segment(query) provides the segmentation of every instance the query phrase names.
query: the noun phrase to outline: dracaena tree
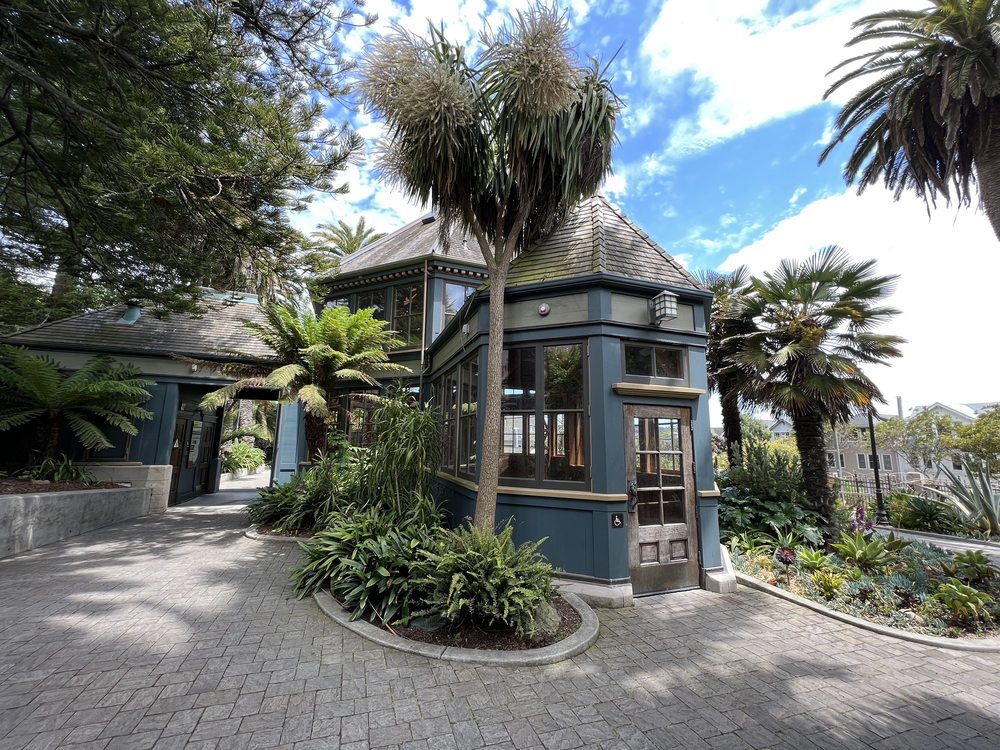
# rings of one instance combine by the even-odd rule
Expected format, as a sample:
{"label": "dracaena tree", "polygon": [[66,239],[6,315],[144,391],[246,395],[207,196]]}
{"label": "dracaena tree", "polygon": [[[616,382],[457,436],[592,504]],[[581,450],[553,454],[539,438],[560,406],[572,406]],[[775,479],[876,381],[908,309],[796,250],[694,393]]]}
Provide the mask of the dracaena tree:
{"label": "dracaena tree", "polygon": [[853,26],[860,30],[849,43],[867,50],[842,62],[834,71],[849,68],[826,92],[827,97],[846,85],[863,87],[842,108],[837,118],[835,138],[821,155],[821,162],[852,133],[859,135],[844,169],[845,181],[858,184],[859,192],[880,181],[897,196],[910,189],[932,204],[939,195],[968,205],[977,191],[996,235],[1000,238],[1000,21],[999,0],[929,0],[930,7],[920,10],[889,10],[860,18]]}
{"label": "dracaena tree", "polygon": [[901,337],[873,332],[874,328],[894,317],[898,311],[883,304],[893,289],[896,277],[876,274],[875,261],[853,262],[842,249],[831,245],[803,261],[784,260],[775,271],[752,279],[750,292],[740,302],[741,314],[753,322],[753,331],[737,336],[730,359],[743,373],[743,385],[750,400],[769,407],[773,413],[789,416],[793,425],[809,501],[831,529],[833,522],[833,493],[827,478],[824,427],[829,422],[846,421],[855,410],[872,408],[874,401],[885,401],[877,385],[861,370],[863,365],[883,364],[900,355]]}
{"label": "dracaena tree", "polygon": [[596,62],[583,67],[568,43],[566,19],[555,9],[537,5],[508,19],[499,30],[481,34],[482,49],[473,59],[432,26],[426,38],[399,29],[377,40],[362,63],[360,87],[368,106],[385,122],[386,134],[381,145],[380,169],[385,180],[420,202],[430,202],[438,212],[443,240],[449,237],[454,224],[476,238],[490,275],[490,313],[483,443],[475,524],[484,529],[494,529],[499,467],[504,288],[511,262],[520,251],[557,228],[579,201],[595,192],[609,173],[618,101],[608,80]]}
{"label": "dracaena tree", "polygon": [[375,385],[378,376],[407,373],[406,368],[389,361],[387,352],[403,345],[402,339],[387,327],[388,323],[374,318],[374,310],[362,309],[353,314],[345,307],[324,308],[318,316],[310,308],[300,309],[288,303],[275,303],[262,306],[265,322],[247,322],[243,325],[249,333],[269,346],[276,353],[273,361],[260,365],[204,363],[236,378],[234,382],[205,396],[201,404],[207,408],[218,408],[248,389],[272,389],[278,391],[282,401],[299,401],[303,407],[306,444],[310,459],[326,451],[328,430],[335,415],[334,397],[357,384]]}

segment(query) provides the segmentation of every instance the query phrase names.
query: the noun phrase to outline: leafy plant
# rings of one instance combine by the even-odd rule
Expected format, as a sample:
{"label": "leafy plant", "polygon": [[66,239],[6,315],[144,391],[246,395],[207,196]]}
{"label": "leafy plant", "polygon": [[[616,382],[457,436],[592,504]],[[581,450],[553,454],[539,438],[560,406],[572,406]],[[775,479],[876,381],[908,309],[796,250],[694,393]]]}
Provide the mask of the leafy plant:
{"label": "leafy plant", "polygon": [[824,553],[820,550],[815,550],[803,547],[798,549],[798,554],[797,558],[799,567],[805,570],[814,571],[824,570],[830,568],[833,564],[831,556]]}
{"label": "leafy plant", "polygon": [[821,569],[814,572],[809,576],[809,579],[823,597],[829,600],[838,596],[845,583],[844,576],[834,571]]}
{"label": "leafy plant", "polygon": [[5,345],[0,347],[0,432],[36,422],[40,423],[43,457],[54,458],[58,444],[60,423],[66,423],[79,444],[90,451],[114,446],[96,422],[100,421],[132,437],[138,433],[134,421],[151,419],[153,415],[141,406],[152,397],[146,388],[155,385],[153,381],[136,378],[140,371],[133,366],[119,364],[107,356],[94,357],[73,373],[67,375],[60,371],[59,365],[51,357],[30,355],[25,349]]}
{"label": "leafy plant", "polygon": [[451,623],[466,622],[486,626],[500,625],[512,628],[518,636],[532,636],[536,631],[535,613],[541,603],[549,601],[555,592],[551,582],[553,568],[538,551],[545,539],[515,546],[512,539],[513,528],[509,521],[497,535],[470,524],[444,533],[433,550],[422,552],[421,577],[419,583],[427,587],[425,612],[437,614]]}
{"label": "leafy plant", "polygon": [[895,517],[896,524],[902,528],[946,534],[955,533],[961,531],[964,525],[962,514],[953,504],[939,499],[916,494],[901,494]]}
{"label": "leafy plant", "polygon": [[46,458],[36,465],[19,473],[19,477],[34,480],[47,480],[53,482],[73,482],[91,484],[95,481],[90,472],[84,467],[75,466],[70,458],[64,454],[60,454],[58,458]]}
{"label": "leafy plant", "polygon": [[978,524],[990,535],[1000,535],[1000,491],[993,490],[993,479],[988,467],[972,457],[967,456],[963,459],[968,483],[963,482],[953,470],[947,467],[942,467],[948,479],[948,491],[943,491],[932,488],[928,488],[950,501],[964,514]]}
{"label": "leafy plant", "polygon": [[421,554],[431,549],[440,533],[441,516],[433,502],[425,497],[404,514],[399,515],[373,507],[360,510],[352,507],[332,513],[326,527],[301,546],[306,555],[306,562],[293,570],[291,575],[295,591],[300,599],[326,586],[339,602],[350,611],[352,620],[362,619],[377,620],[388,624],[409,621],[415,604],[422,603],[426,584],[418,578],[416,566],[422,565]]}
{"label": "leafy plant", "polygon": [[236,442],[232,446],[230,451],[223,461],[223,469],[227,472],[232,472],[239,470],[254,471],[262,466],[266,460],[264,451],[244,442]]}
{"label": "leafy plant", "polygon": [[941,584],[932,598],[941,603],[950,611],[954,620],[959,621],[970,621],[979,619],[987,613],[986,606],[993,603],[993,598],[988,594],[964,583],[957,578],[952,577],[947,583]]}
{"label": "leafy plant", "polygon": [[951,563],[943,561],[939,564],[945,576],[958,578],[969,584],[981,584],[993,580],[1000,573],[989,557],[979,550],[971,550],[956,553]]}
{"label": "leafy plant", "polygon": [[763,553],[770,554],[774,548],[773,538],[762,532],[745,532],[747,531],[730,535],[728,542],[731,551],[735,554],[747,555],[751,557]]}
{"label": "leafy plant", "polygon": [[872,573],[886,568],[894,561],[894,556],[886,547],[885,541],[873,534],[866,535],[860,531],[848,532],[841,532],[840,542],[830,545],[847,564],[855,567],[866,573]]}

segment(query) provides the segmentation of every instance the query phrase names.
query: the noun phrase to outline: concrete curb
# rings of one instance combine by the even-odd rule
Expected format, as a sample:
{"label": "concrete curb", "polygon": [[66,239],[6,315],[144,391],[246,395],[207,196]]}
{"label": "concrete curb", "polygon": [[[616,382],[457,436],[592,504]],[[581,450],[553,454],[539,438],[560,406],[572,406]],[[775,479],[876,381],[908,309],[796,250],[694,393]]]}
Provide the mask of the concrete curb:
{"label": "concrete curb", "polygon": [[925,541],[931,543],[938,542],[964,544],[982,547],[1000,553],[1000,544],[993,542],[988,542],[971,538],[954,535],[948,535],[919,531],[915,531],[894,527],[887,527],[898,536],[903,535],[916,541]]}
{"label": "concrete curb", "polygon": [[814,601],[766,583],[743,573],[737,572],[736,577],[739,583],[746,586],[809,609],[833,619],[879,634],[893,638],[929,646],[953,650],[986,653],[1000,653],[1000,638],[969,640],[953,639],[904,631],[875,623],[828,608]]}
{"label": "concrete curb", "polygon": [[321,591],[312,595],[318,606],[324,613],[343,627],[382,646],[431,658],[491,666],[535,666],[556,663],[581,653],[591,646],[598,638],[599,621],[592,609],[576,595],[565,591],[561,595],[581,616],[581,626],[577,631],[561,641],[542,648],[519,651],[507,651],[448,647],[414,641],[389,633],[366,621],[350,621],[350,614],[327,592]]}
{"label": "concrete curb", "polygon": [[257,531],[257,525],[255,524],[247,528],[242,534],[247,538],[259,541],[286,543],[304,542],[308,539],[297,537],[291,537],[266,534],[262,534]]}

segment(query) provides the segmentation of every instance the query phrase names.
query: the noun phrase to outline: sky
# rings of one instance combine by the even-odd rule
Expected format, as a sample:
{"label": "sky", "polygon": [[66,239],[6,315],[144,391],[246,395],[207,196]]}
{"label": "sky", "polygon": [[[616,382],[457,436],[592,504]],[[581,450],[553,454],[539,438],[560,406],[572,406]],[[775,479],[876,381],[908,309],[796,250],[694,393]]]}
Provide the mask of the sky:
{"label": "sky", "polygon": [[[731,269],[744,264],[756,275],[772,269],[784,258],[803,259],[826,245],[838,244],[857,260],[876,258],[879,272],[900,275],[891,303],[902,313],[880,330],[906,338],[902,358],[868,371],[888,399],[882,413],[893,413],[899,396],[906,411],[920,404],[998,401],[996,332],[1000,244],[978,207],[928,206],[911,193],[897,199],[879,186],[860,195],[841,178],[850,145],[841,145],[821,167],[817,159],[832,137],[834,117],[852,90],[822,98],[835,77],[827,73],[851,53],[843,46],[852,36],[851,24],[863,15],[888,8],[925,7],[919,0],[663,0],[648,2],[633,0],[561,0],[578,54],[608,62],[614,88],[623,101],[612,170],[602,190],[671,255],[691,269]],[[308,233],[319,221],[364,219],[380,231],[391,231],[426,211],[380,184],[371,155],[383,129],[366,111],[348,112],[335,103],[327,110],[332,122],[345,118],[365,137],[368,154],[342,174],[348,194],[316,196],[309,210],[294,217],[296,225]],[[371,28],[350,30],[342,36],[347,55],[359,56],[374,37],[396,25],[423,34],[429,20],[443,25],[448,39],[475,47],[483,25],[499,26],[508,12],[528,5],[521,0],[462,0],[446,5],[435,0],[368,0],[364,9],[379,16]]]}

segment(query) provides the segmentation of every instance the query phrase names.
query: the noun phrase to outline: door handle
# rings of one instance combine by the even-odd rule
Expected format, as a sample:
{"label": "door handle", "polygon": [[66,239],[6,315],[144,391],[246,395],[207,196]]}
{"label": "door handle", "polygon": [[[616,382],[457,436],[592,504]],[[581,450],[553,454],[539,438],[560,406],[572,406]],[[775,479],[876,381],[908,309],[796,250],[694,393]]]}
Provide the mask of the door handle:
{"label": "door handle", "polygon": [[638,489],[637,484],[634,480],[627,482],[628,512],[635,512],[638,502]]}

